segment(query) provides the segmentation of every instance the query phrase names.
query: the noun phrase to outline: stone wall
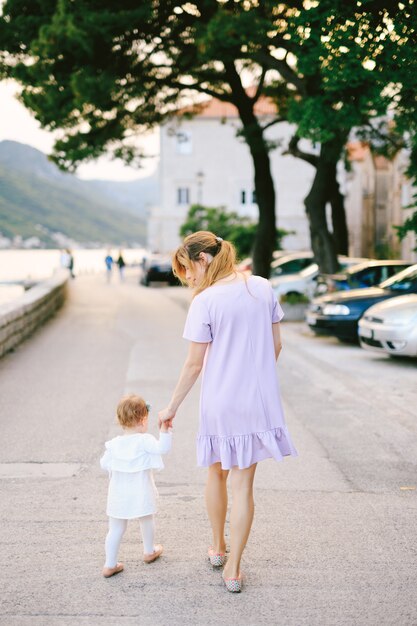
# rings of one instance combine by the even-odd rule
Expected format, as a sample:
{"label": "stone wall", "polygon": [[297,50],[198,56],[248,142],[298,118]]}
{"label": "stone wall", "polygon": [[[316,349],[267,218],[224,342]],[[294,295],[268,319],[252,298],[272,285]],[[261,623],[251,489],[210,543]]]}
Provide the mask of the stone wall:
{"label": "stone wall", "polygon": [[61,270],[51,278],[30,289],[21,297],[0,306],[0,357],[14,348],[30,335],[59,309],[65,300],[69,275],[66,270]]}

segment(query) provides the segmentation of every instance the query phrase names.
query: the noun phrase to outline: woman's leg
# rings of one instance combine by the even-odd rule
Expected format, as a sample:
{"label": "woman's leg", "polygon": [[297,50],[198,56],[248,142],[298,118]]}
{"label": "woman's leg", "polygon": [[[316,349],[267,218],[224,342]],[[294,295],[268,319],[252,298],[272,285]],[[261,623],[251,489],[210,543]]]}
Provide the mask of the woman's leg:
{"label": "woman's leg", "polygon": [[224,569],[223,576],[226,578],[238,578],[240,571],[240,565],[241,557],[249,536],[254,514],[253,485],[256,468],[256,463],[249,468],[241,469],[234,467],[231,471],[232,503],[230,519],[230,553]]}
{"label": "woman's leg", "polygon": [[123,535],[127,527],[127,520],[109,517],[109,530],[105,542],[105,551],[106,555],[105,568],[111,569],[116,567],[117,561],[117,555]]}
{"label": "woman's leg", "polygon": [[208,468],[208,476],[205,493],[206,505],[212,529],[213,537],[213,548],[215,553],[224,553],[226,549],[224,534],[224,529],[227,510],[228,499],[227,494],[227,478],[230,470],[223,470],[220,463],[215,463]]}

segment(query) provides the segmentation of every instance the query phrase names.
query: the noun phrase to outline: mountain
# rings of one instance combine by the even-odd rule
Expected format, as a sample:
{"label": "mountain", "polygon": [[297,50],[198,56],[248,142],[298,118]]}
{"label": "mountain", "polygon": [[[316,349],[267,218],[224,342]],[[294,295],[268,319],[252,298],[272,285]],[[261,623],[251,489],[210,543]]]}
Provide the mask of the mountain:
{"label": "mountain", "polygon": [[150,176],[131,181],[125,182],[98,180],[87,181],[89,185],[103,195],[115,203],[117,207],[123,208],[146,220],[150,208],[158,204],[159,199],[158,176],[156,172]]}
{"label": "mountain", "polygon": [[5,237],[12,238],[19,235],[24,238],[37,237],[46,245],[56,245],[55,233],[62,233],[66,237],[80,243],[115,244],[145,243],[147,204],[155,204],[157,200],[157,182],[155,177],[128,182],[98,181],[84,181],[71,174],[61,172],[42,152],[24,144],[3,140],[0,144],[0,231]]}

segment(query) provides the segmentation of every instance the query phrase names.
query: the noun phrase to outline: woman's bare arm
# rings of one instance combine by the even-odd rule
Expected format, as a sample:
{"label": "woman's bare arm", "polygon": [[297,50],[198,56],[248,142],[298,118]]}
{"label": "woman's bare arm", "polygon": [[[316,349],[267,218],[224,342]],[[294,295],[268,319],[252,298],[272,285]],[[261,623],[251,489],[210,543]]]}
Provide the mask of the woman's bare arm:
{"label": "woman's bare arm", "polygon": [[277,361],[282,348],[281,336],[280,331],[280,323],[278,322],[272,324],[273,339],[274,343],[275,355]]}
{"label": "woman's bare arm", "polygon": [[183,366],[181,373],[170,402],[167,408],[159,412],[158,416],[160,421],[170,420],[174,418],[178,408],[193,386],[197,379],[202,369],[205,355],[208,343],[203,343],[191,342],[189,348],[188,354]]}

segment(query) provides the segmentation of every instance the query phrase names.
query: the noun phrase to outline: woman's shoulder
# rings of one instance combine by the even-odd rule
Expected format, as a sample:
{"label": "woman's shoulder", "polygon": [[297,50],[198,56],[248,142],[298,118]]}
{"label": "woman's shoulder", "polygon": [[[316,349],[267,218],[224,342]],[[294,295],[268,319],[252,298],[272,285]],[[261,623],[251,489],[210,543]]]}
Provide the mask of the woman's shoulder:
{"label": "woman's shoulder", "polygon": [[270,285],[269,280],[265,278],[258,275],[251,275],[249,278],[250,281],[254,283],[256,283],[260,285],[268,286]]}
{"label": "woman's shoulder", "polygon": [[248,280],[248,285],[257,289],[259,293],[263,293],[268,294],[272,289],[271,284],[269,280],[263,277],[256,275],[251,275]]}

